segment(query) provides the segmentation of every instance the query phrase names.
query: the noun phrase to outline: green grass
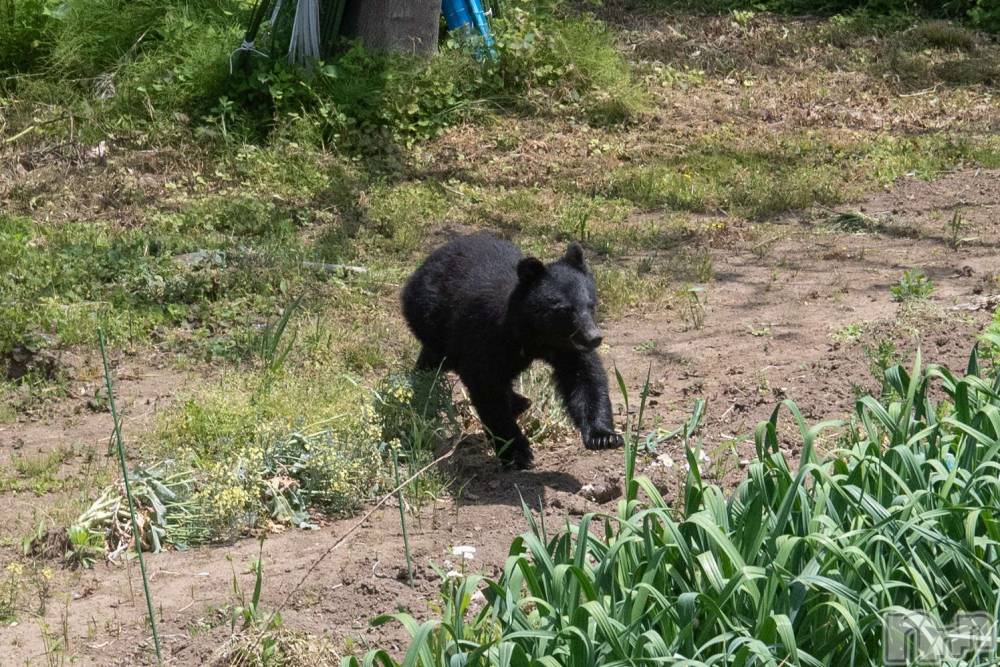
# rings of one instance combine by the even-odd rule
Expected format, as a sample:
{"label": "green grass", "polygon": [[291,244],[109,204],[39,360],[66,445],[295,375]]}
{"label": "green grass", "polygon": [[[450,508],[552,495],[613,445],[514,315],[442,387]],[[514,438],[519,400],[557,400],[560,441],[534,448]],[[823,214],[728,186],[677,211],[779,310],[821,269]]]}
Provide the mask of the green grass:
{"label": "green grass", "polygon": [[[306,268],[305,261],[323,260],[323,248],[303,235],[303,223],[294,209],[266,196],[231,192],[224,195],[181,196],[146,212],[144,226],[126,228],[111,222],[69,222],[53,226],[22,217],[0,216],[0,262],[9,268],[0,277],[0,289],[5,296],[0,305],[0,360],[18,345],[67,347],[94,343],[96,327],[102,326],[114,343],[144,344],[165,338],[175,350],[201,357],[247,358],[257,327],[273,312],[309,289],[312,296],[327,291],[335,281],[339,286],[333,303],[356,300],[363,295],[328,272]],[[365,283],[365,276],[355,276],[354,283]]]}
{"label": "green grass", "polygon": [[606,186],[608,195],[630,201],[645,209],[662,208],[699,213],[717,211],[739,214],[754,219],[763,219],[818,204],[835,205],[877,185],[887,185],[907,173],[929,179],[947,169],[964,164],[976,164],[991,168],[1000,163],[1000,145],[994,138],[966,139],[937,135],[903,138],[888,136],[869,141],[833,141],[813,133],[741,138],[731,129],[689,147],[680,157],[643,166],[622,168],[610,174]]}
{"label": "green grass", "polygon": [[831,334],[831,338],[838,343],[854,343],[859,340],[864,332],[864,325],[861,323],[851,323],[836,331]]}
{"label": "green grass", "polygon": [[[0,261],[9,269],[0,278],[5,298],[0,305],[0,356],[29,336],[45,333],[54,335],[62,347],[94,342],[97,326],[104,326],[113,340],[143,342],[160,326],[177,326],[186,319],[214,318],[213,308],[224,295],[228,307],[260,312],[296,285],[290,267],[300,263],[301,251],[271,209],[232,201],[195,207],[181,214],[159,214],[151,225],[138,229],[120,229],[110,223],[69,223],[55,226],[36,223],[24,218],[0,217]],[[237,234],[245,245],[259,239],[259,249],[237,244]]]}
{"label": "green grass", "polygon": [[859,18],[870,24],[882,24],[897,25],[901,22],[914,22],[922,18],[933,17],[966,21],[972,25],[988,31],[1000,31],[1000,13],[990,0],[960,0],[949,2],[933,0],[768,0],[761,1],[745,0],[643,0],[644,5],[655,8],[696,10],[706,12],[730,12],[737,18],[763,11],[814,16],[818,14],[832,15],[836,18],[845,15],[852,18]]}
{"label": "green grass", "polygon": [[259,438],[335,419],[342,419],[347,423],[359,414],[363,397],[356,384],[345,378],[332,378],[322,381],[320,376],[284,373],[264,387],[258,374],[234,371],[214,383],[207,383],[179,401],[161,417],[148,455],[162,457],[178,452],[188,452],[199,466],[227,460],[232,454],[256,443]]}
{"label": "green grass", "polygon": [[600,317],[614,318],[622,316],[629,311],[644,305],[649,307],[669,303],[671,296],[669,288],[670,282],[663,274],[640,273],[639,269],[616,265],[608,264],[592,267],[599,297],[598,312]]}
{"label": "green grass", "polygon": [[74,480],[61,478],[59,473],[63,465],[76,454],[73,448],[63,446],[50,452],[33,455],[25,455],[13,452],[10,457],[12,475],[0,477],[0,491],[29,491],[39,496],[66,488],[75,486]]}
{"label": "green grass", "polygon": [[370,204],[366,212],[366,226],[376,237],[376,247],[383,249],[394,255],[408,256],[421,249],[428,232],[441,224],[453,207],[447,193],[435,183],[404,183],[388,187],[375,187],[369,195]]}
{"label": "green grass", "polygon": [[905,36],[907,43],[914,47],[935,48],[950,50],[971,51],[975,50],[977,43],[975,33],[963,27],[942,21],[929,21],[913,27]]}
{"label": "green grass", "polygon": [[[729,497],[700,476],[696,443],[685,438],[689,472],[678,506],[670,506],[648,479],[634,476],[635,441],[626,448],[626,494],[612,515],[586,515],[577,523],[550,531],[524,506],[529,531],[513,541],[502,575],[493,581],[474,576],[445,581],[440,615],[421,623],[405,612],[376,618],[376,625],[398,620],[413,637],[403,662],[373,650],[364,663],[440,665],[471,661],[484,665],[578,664],[655,664],[680,661],[690,665],[823,664],[882,665],[883,619],[892,611],[914,610],[945,626],[957,612],[991,612],[997,608],[1000,580],[991,564],[999,550],[990,509],[1000,501],[994,470],[998,463],[1000,376],[982,375],[974,353],[965,378],[937,366],[891,367],[886,375],[896,400],[882,403],[868,396],[859,400],[851,422],[806,423],[795,404],[786,400],[756,431],[756,459],[749,464],[746,477]],[[801,450],[798,462],[790,462],[780,448],[787,418]],[[480,611],[469,611],[474,591],[483,590],[487,602]]]}

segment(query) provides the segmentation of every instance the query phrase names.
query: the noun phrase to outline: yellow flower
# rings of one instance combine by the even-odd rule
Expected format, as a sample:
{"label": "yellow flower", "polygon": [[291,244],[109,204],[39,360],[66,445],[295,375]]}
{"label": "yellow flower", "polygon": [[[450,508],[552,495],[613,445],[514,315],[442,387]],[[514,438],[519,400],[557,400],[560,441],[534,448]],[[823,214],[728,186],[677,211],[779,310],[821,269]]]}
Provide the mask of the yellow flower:
{"label": "yellow flower", "polygon": [[20,576],[23,572],[23,565],[18,562],[11,562],[6,568],[7,572],[14,576]]}

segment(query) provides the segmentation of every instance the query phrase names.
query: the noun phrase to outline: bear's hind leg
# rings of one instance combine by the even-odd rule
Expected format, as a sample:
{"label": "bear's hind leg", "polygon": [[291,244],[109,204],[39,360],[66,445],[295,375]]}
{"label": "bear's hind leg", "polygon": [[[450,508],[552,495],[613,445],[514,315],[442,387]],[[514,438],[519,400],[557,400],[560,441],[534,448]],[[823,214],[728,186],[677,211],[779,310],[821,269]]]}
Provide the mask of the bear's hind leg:
{"label": "bear's hind leg", "polygon": [[523,469],[531,467],[533,460],[530,444],[519,428],[512,413],[510,400],[507,395],[511,390],[492,386],[486,383],[470,382],[463,379],[470,393],[470,397],[482,423],[493,443],[501,460],[518,468]]}
{"label": "bear's hind leg", "polygon": [[444,355],[437,352],[424,345],[421,349],[420,353],[416,362],[416,370],[421,372],[430,371],[439,371],[443,372],[446,368]]}
{"label": "bear's hind leg", "polygon": [[512,413],[515,419],[519,417],[531,407],[532,401],[526,397],[521,395],[515,391],[511,391],[510,404]]}

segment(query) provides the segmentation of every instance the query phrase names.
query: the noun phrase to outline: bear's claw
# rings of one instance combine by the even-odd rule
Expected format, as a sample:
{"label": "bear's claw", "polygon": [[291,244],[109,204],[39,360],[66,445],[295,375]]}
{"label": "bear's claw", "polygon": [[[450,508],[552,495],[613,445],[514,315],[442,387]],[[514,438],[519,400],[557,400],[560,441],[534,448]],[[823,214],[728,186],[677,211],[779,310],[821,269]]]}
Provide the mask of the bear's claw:
{"label": "bear's claw", "polygon": [[617,448],[624,445],[624,440],[621,435],[612,431],[608,431],[601,429],[591,433],[589,437],[584,444],[587,449],[595,450]]}

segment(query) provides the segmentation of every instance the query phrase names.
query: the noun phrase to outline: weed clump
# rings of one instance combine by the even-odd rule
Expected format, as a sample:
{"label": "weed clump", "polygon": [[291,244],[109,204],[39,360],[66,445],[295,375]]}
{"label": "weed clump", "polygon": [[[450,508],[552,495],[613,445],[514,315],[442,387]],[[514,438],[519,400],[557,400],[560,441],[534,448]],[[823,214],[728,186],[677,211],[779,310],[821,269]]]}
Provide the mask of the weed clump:
{"label": "weed clump", "polygon": [[[370,394],[345,379],[317,389],[313,378],[303,382],[279,377],[261,387],[236,382],[219,391],[204,390],[163,417],[154,447],[145,454],[158,462],[130,472],[142,534],[139,538],[144,549],[158,551],[167,546],[182,548],[204,543],[228,541],[275,524],[313,528],[314,514],[345,516],[390,487],[392,451],[402,452],[411,469],[424,464],[441,443],[451,438],[456,427],[449,386],[433,378],[410,380],[390,375]],[[127,523],[122,520],[123,500],[121,485],[111,486],[70,526],[66,560],[87,566],[106,551],[114,557],[126,549],[133,539]]]}
{"label": "weed clump", "polygon": [[934,289],[933,282],[919,269],[914,269],[910,270],[906,270],[898,283],[890,287],[890,291],[894,300],[900,302],[923,300],[930,296]]}

